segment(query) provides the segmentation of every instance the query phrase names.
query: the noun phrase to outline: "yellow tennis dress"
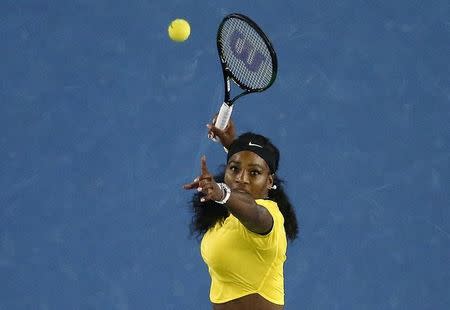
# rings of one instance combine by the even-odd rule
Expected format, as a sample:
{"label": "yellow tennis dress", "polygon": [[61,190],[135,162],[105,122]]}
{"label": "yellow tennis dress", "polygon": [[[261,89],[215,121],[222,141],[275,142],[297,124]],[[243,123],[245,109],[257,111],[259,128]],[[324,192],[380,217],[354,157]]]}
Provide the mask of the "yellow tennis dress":
{"label": "yellow tennis dress", "polygon": [[214,303],[222,303],[251,294],[257,293],[272,303],[284,305],[284,288],[283,265],[286,259],[287,241],[284,226],[284,219],[276,203],[270,200],[258,199],[255,203],[266,208],[273,217],[274,223],[272,230],[267,235],[262,235],[249,231],[237,218],[230,214],[223,223],[218,223],[207,231],[201,242],[201,254],[208,267],[211,279],[210,300]]}

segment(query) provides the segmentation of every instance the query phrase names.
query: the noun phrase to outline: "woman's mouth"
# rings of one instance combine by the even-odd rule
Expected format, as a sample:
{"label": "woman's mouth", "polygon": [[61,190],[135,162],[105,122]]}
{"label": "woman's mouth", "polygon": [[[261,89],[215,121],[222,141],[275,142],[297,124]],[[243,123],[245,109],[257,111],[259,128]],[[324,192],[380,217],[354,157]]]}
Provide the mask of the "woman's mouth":
{"label": "woman's mouth", "polygon": [[238,187],[234,188],[233,187],[233,191],[244,193],[249,194],[249,191],[244,188]]}

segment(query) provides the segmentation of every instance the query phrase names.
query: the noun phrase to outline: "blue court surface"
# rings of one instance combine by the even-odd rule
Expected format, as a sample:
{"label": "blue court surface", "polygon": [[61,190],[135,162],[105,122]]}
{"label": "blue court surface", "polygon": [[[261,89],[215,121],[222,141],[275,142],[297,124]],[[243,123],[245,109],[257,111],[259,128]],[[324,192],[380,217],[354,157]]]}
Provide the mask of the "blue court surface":
{"label": "blue court surface", "polygon": [[[223,102],[223,82],[215,43],[217,26],[225,15],[235,11],[252,17],[270,37],[279,57],[278,79],[266,92],[243,97],[237,102],[233,114],[239,133],[250,130],[269,136],[282,152],[279,176],[285,180],[288,193],[296,208],[301,227],[299,238],[289,246],[285,272],[286,309],[450,310],[450,2],[446,0],[239,1],[119,0],[1,0],[0,11],[0,310],[33,309],[209,309],[209,275],[200,255],[198,241],[189,236],[190,209],[188,203],[192,194],[181,188],[200,172],[200,156],[205,153],[210,171],[218,172],[226,157],[221,147],[207,139],[205,126]],[[185,43],[174,43],[167,38],[167,27],[174,18],[187,18],[193,31]]]}

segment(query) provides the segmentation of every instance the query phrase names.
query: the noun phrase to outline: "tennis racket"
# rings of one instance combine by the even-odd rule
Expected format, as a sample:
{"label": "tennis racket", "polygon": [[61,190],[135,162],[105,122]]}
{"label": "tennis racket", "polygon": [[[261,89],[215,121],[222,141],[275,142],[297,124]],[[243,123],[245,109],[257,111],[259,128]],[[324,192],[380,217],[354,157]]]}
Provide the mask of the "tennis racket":
{"label": "tennis racket", "polygon": [[[224,130],[228,123],[233,109],[233,105],[238,98],[251,93],[261,92],[269,88],[275,80],[277,72],[277,59],[276,54],[269,39],[257,24],[246,16],[236,13],[225,16],[218,28],[217,37],[217,46],[223,74],[225,90],[224,101],[220,109],[214,125],[218,128]],[[231,99],[231,81],[232,81],[243,91]]]}

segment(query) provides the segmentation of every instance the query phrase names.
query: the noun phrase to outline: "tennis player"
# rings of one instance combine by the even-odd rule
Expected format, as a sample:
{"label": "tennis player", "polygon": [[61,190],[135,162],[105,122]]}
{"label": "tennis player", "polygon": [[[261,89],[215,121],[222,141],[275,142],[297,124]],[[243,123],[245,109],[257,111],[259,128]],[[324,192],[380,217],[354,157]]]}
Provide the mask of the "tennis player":
{"label": "tennis player", "polygon": [[191,183],[184,185],[185,189],[197,191],[192,200],[193,216],[191,226],[191,232],[201,238],[201,254],[208,268],[211,279],[210,298],[213,310],[240,310],[246,309],[273,310],[284,309],[284,277],[283,266],[286,259],[287,242],[296,239],[298,232],[297,220],[293,207],[284,191],[282,182],[276,175],[279,162],[279,151],[265,136],[247,132],[235,139],[235,128],[231,119],[229,125],[222,131],[211,124],[207,127],[210,135],[218,137],[227,151],[227,160],[223,174],[214,177],[208,170],[205,157],[201,157],[201,174]]}

